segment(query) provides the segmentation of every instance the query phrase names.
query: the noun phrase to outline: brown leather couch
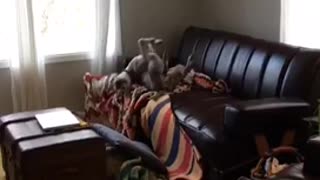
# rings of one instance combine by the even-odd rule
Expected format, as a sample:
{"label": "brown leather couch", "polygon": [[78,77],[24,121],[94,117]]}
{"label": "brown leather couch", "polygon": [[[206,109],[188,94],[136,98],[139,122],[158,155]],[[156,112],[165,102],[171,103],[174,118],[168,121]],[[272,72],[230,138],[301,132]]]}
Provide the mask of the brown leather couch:
{"label": "brown leather couch", "polygon": [[216,79],[224,79],[232,89],[231,94],[223,97],[199,90],[172,96],[172,107],[177,118],[202,154],[204,167],[207,178],[215,180],[224,179],[236,179],[245,172],[249,172],[249,167],[253,166],[258,157],[254,138],[255,134],[262,133],[266,135],[271,146],[278,146],[285,130],[292,128],[296,130],[296,146],[301,145],[306,142],[307,136],[304,132],[305,126],[301,118],[312,113],[316,105],[316,100],[319,96],[320,90],[320,51],[316,50],[300,48],[253,38],[246,36],[225,32],[208,30],[194,27],[189,27],[184,34],[177,56],[173,64],[185,64],[194,47],[196,60],[194,68]]}

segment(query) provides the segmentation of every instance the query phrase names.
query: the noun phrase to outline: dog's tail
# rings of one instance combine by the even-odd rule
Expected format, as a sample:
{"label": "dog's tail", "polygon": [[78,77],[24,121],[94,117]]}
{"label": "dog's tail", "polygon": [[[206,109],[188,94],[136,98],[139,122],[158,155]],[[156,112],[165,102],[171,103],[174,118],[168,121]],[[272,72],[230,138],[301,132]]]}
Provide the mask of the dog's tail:
{"label": "dog's tail", "polygon": [[168,54],[167,47],[164,47],[164,50],[162,55],[162,59],[164,63],[164,73],[166,73],[167,72],[169,68],[169,62],[170,64],[169,60],[170,61]]}
{"label": "dog's tail", "polygon": [[196,47],[197,46],[196,44],[193,48],[191,53],[188,57],[186,67],[184,72],[184,76],[185,75],[190,72],[190,71],[193,67],[195,59],[195,55]]}

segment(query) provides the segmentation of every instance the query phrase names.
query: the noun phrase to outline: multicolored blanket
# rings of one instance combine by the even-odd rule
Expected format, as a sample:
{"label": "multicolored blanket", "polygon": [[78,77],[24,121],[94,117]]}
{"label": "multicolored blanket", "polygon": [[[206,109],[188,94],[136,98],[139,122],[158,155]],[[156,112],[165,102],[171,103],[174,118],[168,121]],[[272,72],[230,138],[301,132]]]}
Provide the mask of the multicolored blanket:
{"label": "multicolored blanket", "polygon": [[200,164],[200,155],[196,147],[193,145],[191,140],[175,119],[171,107],[170,99],[168,94],[173,93],[181,93],[190,90],[195,87],[204,89],[216,94],[224,94],[229,92],[229,88],[224,81],[214,81],[204,74],[198,73],[191,71],[177,86],[173,92],[162,92],[150,91],[143,87],[138,85],[133,85],[129,94],[118,94],[112,89],[108,83],[113,76],[93,76],[88,73],[84,75],[84,81],[86,89],[85,100],[86,120],[89,122],[98,122],[106,125],[124,134],[131,139],[135,140],[138,129],[142,129],[143,133],[151,142],[153,150],[160,160],[166,165],[170,179],[201,179],[203,173]]}
{"label": "multicolored blanket", "polygon": [[200,164],[200,155],[197,149],[193,144],[191,140],[182,128],[178,124],[175,119],[175,117],[171,109],[170,99],[168,95],[165,95],[155,100],[150,100],[142,114],[141,122],[143,130],[148,137],[151,141],[153,150],[160,160],[160,161],[166,165],[169,175],[169,179],[188,179],[192,180],[201,179],[203,173]]}

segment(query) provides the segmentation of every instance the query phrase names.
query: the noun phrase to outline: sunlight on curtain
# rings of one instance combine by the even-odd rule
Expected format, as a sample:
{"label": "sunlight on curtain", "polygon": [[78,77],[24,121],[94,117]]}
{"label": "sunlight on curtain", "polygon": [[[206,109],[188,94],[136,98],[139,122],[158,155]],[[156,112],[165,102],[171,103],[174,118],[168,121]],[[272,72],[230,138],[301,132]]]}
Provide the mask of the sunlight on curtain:
{"label": "sunlight on curtain", "polygon": [[107,68],[107,72],[111,72],[116,71],[121,62],[119,62],[119,60],[122,54],[122,42],[121,35],[120,14],[120,4],[119,0],[110,0],[110,5],[109,24],[108,33],[107,50],[106,52],[107,60],[109,63],[110,68]]}
{"label": "sunlight on curtain", "polygon": [[119,0],[79,0],[75,1],[67,0],[0,0],[0,21],[1,25],[0,32],[0,62],[7,62],[10,66],[12,90],[13,107],[14,111],[22,111],[46,108],[48,106],[47,95],[45,69],[45,61],[50,57],[76,57],[73,55],[85,54],[88,61],[88,54],[92,53],[93,57],[91,61],[92,68],[92,72],[100,74],[105,70],[114,71],[114,66],[122,52],[121,45],[120,13]]}
{"label": "sunlight on curtain", "polygon": [[313,48],[320,48],[320,6],[320,0],[282,0],[282,19],[281,40],[282,42],[290,44],[299,46],[303,46]]}
{"label": "sunlight on curtain", "polygon": [[96,5],[97,9],[96,12],[97,16],[96,23],[95,43],[95,47],[92,55],[91,68],[91,72],[95,74],[110,73],[116,71],[116,67],[119,59],[122,53],[121,35],[120,20],[120,13],[119,0],[96,0]]}
{"label": "sunlight on curtain", "polygon": [[[12,40],[16,45],[14,49],[15,53],[11,55],[10,60],[11,64],[10,68],[11,74],[12,94],[13,104],[13,108],[15,112],[39,109],[46,108],[48,103],[47,102],[47,95],[45,78],[44,63],[38,55],[36,45],[35,39],[33,19],[32,12],[32,6],[31,1],[27,0],[21,0],[17,1],[11,1],[16,13],[15,18],[16,26],[13,28],[16,29],[15,34],[11,36]],[[17,38],[17,41],[14,40]]]}
{"label": "sunlight on curtain", "polygon": [[91,65],[91,72],[95,74],[101,74],[105,65],[106,58],[107,34],[108,36],[109,15],[110,1],[108,0],[95,0],[96,4],[96,21],[94,29],[95,29],[94,38],[95,36],[94,44],[94,48],[92,53],[91,54],[92,58]]}

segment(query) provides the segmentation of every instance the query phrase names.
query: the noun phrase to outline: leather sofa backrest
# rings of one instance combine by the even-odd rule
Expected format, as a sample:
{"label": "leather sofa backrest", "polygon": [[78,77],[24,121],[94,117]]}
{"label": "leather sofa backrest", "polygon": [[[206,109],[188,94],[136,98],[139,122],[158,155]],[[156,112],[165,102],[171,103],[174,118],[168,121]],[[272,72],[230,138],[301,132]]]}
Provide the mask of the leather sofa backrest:
{"label": "leather sofa backrest", "polygon": [[232,88],[232,95],[244,99],[251,99],[271,97],[298,97],[306,100],[315,106],[320,93],[320,51],[295,47],[279,43],[271,42],[242,35],[220,31],[216,31],[194,27],[190,27],[184,33],[178,53],[177,58],[177,64],[185,64],[194,47],[196,60],[194,64],[194,68],[199,71],[205,73],[215,79],[225,79]]}

